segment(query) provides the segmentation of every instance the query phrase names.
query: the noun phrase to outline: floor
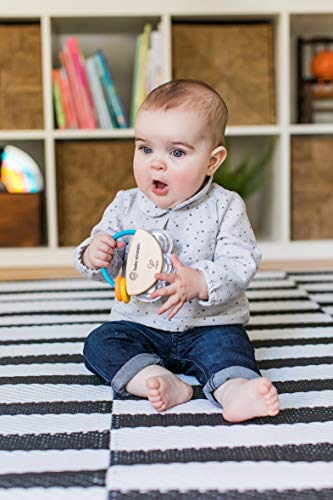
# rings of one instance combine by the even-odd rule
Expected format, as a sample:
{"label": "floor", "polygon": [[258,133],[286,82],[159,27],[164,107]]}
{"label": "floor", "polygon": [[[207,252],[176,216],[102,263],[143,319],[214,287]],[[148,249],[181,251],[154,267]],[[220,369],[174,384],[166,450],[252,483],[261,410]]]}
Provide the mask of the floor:
{"label": "floor", "polygon": [[101,500],[112,499],[155,500],[162,498],[246,500],[327,500],[333,497],[333,271],[260,271],[247,291],[250,302],[251,317],[247,328],[261,372],[272,380],[280,395],[281,413],[274,417],[257,418],[240,424],[230,424],[223,420],[221,410],[206,399],[198,382],[189,376],[179,375],[193,386],[193,399],[160,415],[145,399],[113,394],[108,385],[87,370],[82,361],[83,343],[89,332],[108,319],[115,293],[107,284],[80,279],[59,279],[59,268],[55,279],[49,277],[55,270],[47,270],[47,280],[40,279],[35,271],[32,281],[7,281],[0,284],[0,499],[51,500]]}

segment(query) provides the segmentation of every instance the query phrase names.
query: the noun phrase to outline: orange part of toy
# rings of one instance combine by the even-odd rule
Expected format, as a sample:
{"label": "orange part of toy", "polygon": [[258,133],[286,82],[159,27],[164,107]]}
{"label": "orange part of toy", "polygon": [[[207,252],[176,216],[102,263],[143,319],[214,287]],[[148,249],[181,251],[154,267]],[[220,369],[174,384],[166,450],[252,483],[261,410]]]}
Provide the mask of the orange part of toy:
{"label": "orange part of toy", "polygon": [[128,303],[130,301],[130,297],[127,293],[126,286],[126,282],[125,278],[122,278],[120,282],[120,291],[122,300],[124,303]]}
{"label": "orange part of toy", "polygon": [[118,275],[115,280],[115,294],[116,298],[118,301],[122,301],[122,297],[120,289],[120,286],[121,280],[124,278],[120,275]]}
{"label": "orange part of toy", "polygon": [[333,51],[327,50],[322,50],[316,54],[312,61],[311,66],[312,73],[321,81],[325,80],[329,81],[333,80]]}

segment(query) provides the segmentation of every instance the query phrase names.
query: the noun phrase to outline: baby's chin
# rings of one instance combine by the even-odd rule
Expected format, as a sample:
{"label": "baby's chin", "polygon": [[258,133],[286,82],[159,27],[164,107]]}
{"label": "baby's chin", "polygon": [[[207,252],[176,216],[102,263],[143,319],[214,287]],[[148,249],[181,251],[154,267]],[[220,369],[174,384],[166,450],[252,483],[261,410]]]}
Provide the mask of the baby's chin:
{"label": "baby's chin", "polygon": [[168,210],[176,207],[185,201],[187,200],[185,199],[181,200],[172,202],[168,202],[167,200],[159,200],[153,199],[155,200],[152,200],[158,208],[166,210]]}
{"label": "baby's chin", "polygon": [[153,194],[149,193],[145,193],[146,197],[159,208],[163,210],[166,210],[174,208],[185,200],[177,201],[173,201],[163,196],[157,196]]}

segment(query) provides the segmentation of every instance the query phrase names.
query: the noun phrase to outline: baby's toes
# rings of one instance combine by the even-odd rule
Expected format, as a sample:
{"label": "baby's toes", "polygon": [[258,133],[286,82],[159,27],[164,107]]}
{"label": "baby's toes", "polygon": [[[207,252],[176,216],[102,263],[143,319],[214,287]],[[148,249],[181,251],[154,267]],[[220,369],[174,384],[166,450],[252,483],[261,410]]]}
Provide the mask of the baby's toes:
{"label": "baby's toes", "polygon": [[149,389],[148,391],[148,395],[150,399],[153,398],[160,397],[160,393],[158,389]]}
{"label": "baby's toes", "polygon": [[267,408],[269,412],[270,415],[274,415],[278,413],[279,411],[280,405],[278,397],[277,396],[272,398],[267,402],[266,401]]}
{"label": "baby's toes", "polygon": [[158,403],[162,400],[161,399],[160,395],[156,396],[147,396],[149,397],[149,401],[152,403]]}
{"label": "baby's toes", "polygon": [[165,407],[165,405],[163,401],[162,400],[155,402],[151,402],[153,407],[158,411],[163,411]]}
{"label": "baby's toes", "polygon": [[279,405],[275,405],[275,406],[269,408],[268,411],[268,415],[273,416],[277,415],[279,412]]}
{"label": "baby's toes", "polygon": [[272,387],[272,384],[270,380],[265,377],[263,377],[259,379],[258,387],[257,385],[259,392],[262,396],[267,396],[269,393]]}

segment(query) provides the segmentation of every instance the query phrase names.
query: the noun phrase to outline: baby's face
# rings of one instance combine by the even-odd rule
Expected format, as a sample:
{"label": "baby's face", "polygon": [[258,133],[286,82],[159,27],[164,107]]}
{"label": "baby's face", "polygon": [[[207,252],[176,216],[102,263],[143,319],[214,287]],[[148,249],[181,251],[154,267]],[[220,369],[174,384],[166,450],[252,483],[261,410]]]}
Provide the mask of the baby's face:
{"label": "baby's face", "polygon": [[209,175],[208,168],[210,164],[212,147],[205,134],[205,123],[196,111],[188,111],[176,108],[165,111],[161,110],[141,110],[137,117],[135,127],[135,137],[134,174],[138,186],[143,193],[160,208],[164,209],[174,207],[194,195],[202,186],[206,175]]}

